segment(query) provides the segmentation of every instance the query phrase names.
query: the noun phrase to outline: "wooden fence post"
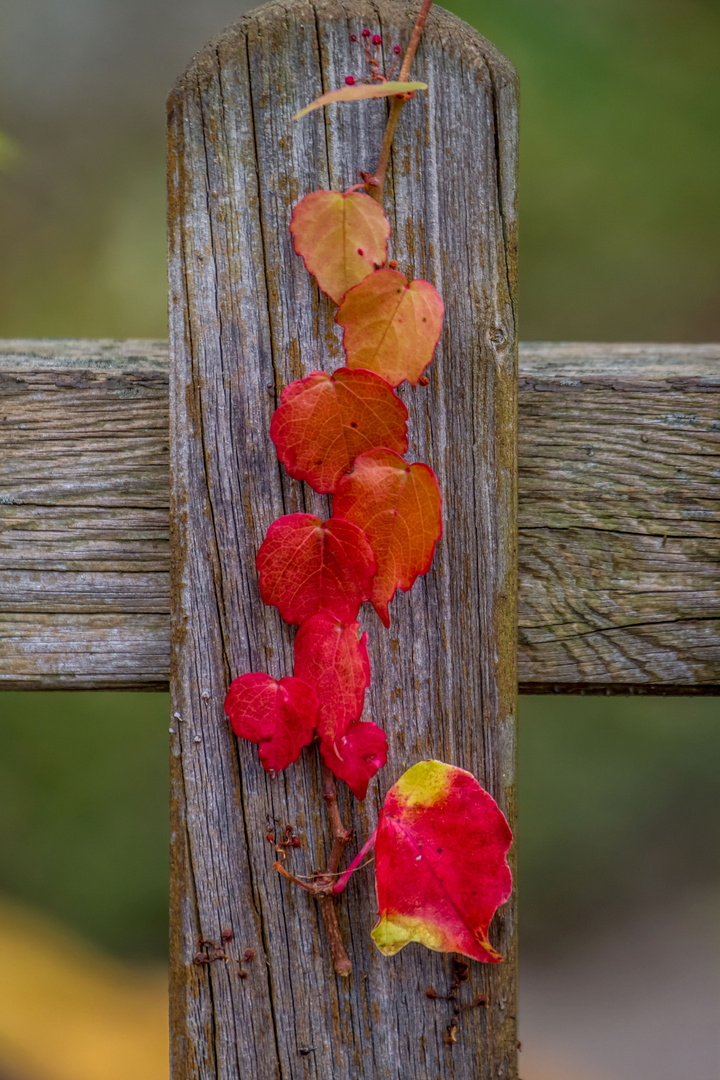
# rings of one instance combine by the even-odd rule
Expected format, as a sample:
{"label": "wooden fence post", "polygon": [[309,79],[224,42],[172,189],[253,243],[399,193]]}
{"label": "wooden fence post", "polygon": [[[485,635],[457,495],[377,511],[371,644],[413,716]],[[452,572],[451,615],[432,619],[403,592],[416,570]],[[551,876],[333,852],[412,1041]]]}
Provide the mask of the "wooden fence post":
{"label": "wooden fence post", "polygon": [[[371,102],[323,110],[295,125],[292,113],[360,67],[348,36],[368,26],[389,44],[407,42],[415,15],[404,3],[287,0],[251,12],[197,55],[169,98],[173,716],[172,1055],[174,1080],[295,1077],[349,1078],[511,1078],[517,1076],[515,915],[512,901],[499,911],[490,938],[507,959],[503,965],[472,965],[471,990],[489,994],[489,1005],[463,1013],[454,1045],[445,1040],[451,1003],[426,999],[426,986],[447,992],[451,959],[411,944],[392,959],[382,958],[368,937],[376,909],[371,870],[356,874],[338,910],[354,973],[348,980],[334,976],[314,903],[275,874],[266,832],[292,822],[305,841],[292,866],[300,874],[325,861],[326,844],[317,763],[310,752],[273,782],[260,767],[256,748],[232,737],[222,709],[229,678],[255,669],[279,676],[292,673],[292,631],[260,599],[253,559],[270,523],[283,513],[305,510],[328,516],[328,501],[290,479],[279,466],[267,431],[283,386],[319,367],[332,370],[343,362],[332,302],[320,295],[292,249],[288,225],[293,203],[315,187],[345,188],[358,181],[358,169],[374,167],[385,119],[385,105]],[[383,793],[406,767],[427,756],[472,770],[514,820],[516,676],[516,410],[515,245],[516,89],[512,66],[468,26],[442,10],[433,10],[411,73],[431,87],[405,107],[396,136],[386,201],[399,268],[433,281],[446,302],[445,328],[426,387],[400,391],[411,412],[411,457],[433,465],[444,496],[444,533],[431,572],[394,601],[390,633],[366,614],[373,677],[365,713],[387,729],[391,755],[363,804],[345,800],[360,842],[373,828]],[[218,942],[225,927],[233,930],[229,964],[193,965],[198,935]],[[236,959],[249,947],[257,953],[241,980]]]}

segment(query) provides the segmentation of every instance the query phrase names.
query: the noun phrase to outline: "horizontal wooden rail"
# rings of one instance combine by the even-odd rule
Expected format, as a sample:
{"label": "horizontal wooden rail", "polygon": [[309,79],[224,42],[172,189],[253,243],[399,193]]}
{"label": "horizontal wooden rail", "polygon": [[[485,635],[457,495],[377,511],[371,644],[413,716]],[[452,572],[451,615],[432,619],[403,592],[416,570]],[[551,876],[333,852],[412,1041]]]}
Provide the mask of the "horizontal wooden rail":
{"label": "horizontal wooden rail", "polygon": [[[522,692],[703,693],[720,688],[720,346],[553,344],[520,346],[520,683]],[[4,341],[0,347],[0,687],[7,689],[167,689],[169,667],[168,410],[167,345],[148,341]]]}

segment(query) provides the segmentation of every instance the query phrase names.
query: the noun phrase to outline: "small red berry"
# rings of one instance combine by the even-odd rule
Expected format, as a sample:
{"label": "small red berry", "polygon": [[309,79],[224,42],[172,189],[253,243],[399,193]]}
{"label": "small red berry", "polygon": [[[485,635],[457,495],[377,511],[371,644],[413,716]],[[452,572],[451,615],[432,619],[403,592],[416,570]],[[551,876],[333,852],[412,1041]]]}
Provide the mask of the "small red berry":
{"label": "small red berry", "polygon": [[393,53],[394,51],[395,55],[399,55],[402,51],[400,46],[396,44],[393,48]]}
{"label": "small red berry", "polygon": [[366,28],[362,30],[361,35],[361,36],[366,38],[371,36],[370,34],[370,30]]}
{"label": "small red berry", "polygon": [[382,43],[382,39],[380,35],[379,34],[375,34],[372,38],[372,43],[375,45],[379,45]]}
{"label": "small red berry", "polygon": [[358,38],[356,34],[351,34],[349,40],[352,42],[357,42]]}
{"label": "small red berry", "polygon": [[355,81],[354,77],[350,75],[345,77],[345,81],[346,85],[350,86],[354,85]]}

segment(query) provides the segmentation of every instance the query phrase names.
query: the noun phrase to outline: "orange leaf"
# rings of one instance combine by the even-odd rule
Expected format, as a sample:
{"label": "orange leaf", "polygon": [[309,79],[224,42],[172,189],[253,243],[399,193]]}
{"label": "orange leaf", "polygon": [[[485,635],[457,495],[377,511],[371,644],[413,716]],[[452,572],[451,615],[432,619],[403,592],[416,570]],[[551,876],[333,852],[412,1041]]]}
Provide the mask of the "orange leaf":
{"label": "orange leaf", "polygon": [[390,227],[381,206],[367,194],[353,192],[345,194],[326,190],[318,190],[308,194],[295,206],[290,224],[295,253],[302,257],[307,270],[316,277],[320,289],[339,304],[346,292],[387,260],[387,240],[390,234]]}
{"label": "orange leaf", "polygon": [[376,878],[379,919],[371,934],[378,948],[386,955],[393,955],[412,940],[439,952],[459,952],[480,961],[496,963],[503,959],[488,941],[489,924],[498,906],[510,897],[512,881],[506,857],[513,835],[498,805],[469,772],[438,761],[425,760],[410,768],[388,792],[379,821],[375,840]]}
{"label": "orange leaf", "polygon": [[393,387],[406,379],[415,386],[431,361],[441,333],[444,308],[441,297],[429,282],[419,279],[410,282],[397,271],[383,269],[369,275],[347,293],[336,315],[336,322],[344,328],[343,344],[346,352],[348,368],[367,368],[383,376]]}
{"label": "orange leaf", "polygon": [[292,383],[283,390],[281,402],[272,419],[270,435],[277,448],[278,457],[293,478],[306,481],[319,493],[334,492],[342,476],[350,471],[357,454],[376,447],[387,447],[401,454],[407,451],[407,409],[383,378],[367,371],[340,368],[331,375],[318,371]]}
{"label": "orange leaf", "polygon": [[323,522],[314,515],[298,513],[283,516],[271,524],[256,557],[261,597],[267,605],[276,605],[285,622],[300,624],[319,611],[328,610],[342,620],[349,621],[356,617],[361,603],[369,598],[375,566],[373,551],[361,530],[346,521],[333,519]]}
{"label": "orange leaf", "polygon": [[333,506],[334,515],[358,526],[367,536],[376,558],[377,568],[372,584],[370,600],[385,626],[389,626],[388,605],[398,587],[405,591],[410,589],[418,575],[425,574],[430,568],[436,543],[442,534],[441,497],[434,472],[425,464],[408,464],[399,455],[388,449],[377,449],[358,455],[352,473],[344,476],[339,483]]}
{"label": "orange leaf", "polygon": [[427,89],[427,84],[420,82],[385,82],[383,83],[357,84],[350,86],[346,86],[322,95],[294,115],[293,119],[296,120],[316,109],[336,102],[355,101],[388,97]]}

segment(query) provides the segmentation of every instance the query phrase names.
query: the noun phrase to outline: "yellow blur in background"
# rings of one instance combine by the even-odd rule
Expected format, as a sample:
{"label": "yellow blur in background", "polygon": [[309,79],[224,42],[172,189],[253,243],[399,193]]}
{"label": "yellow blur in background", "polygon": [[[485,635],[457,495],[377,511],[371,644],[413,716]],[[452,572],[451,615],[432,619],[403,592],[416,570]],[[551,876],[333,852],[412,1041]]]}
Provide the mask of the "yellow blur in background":
{"label": "yellow blur in background", "polygon": [[[14,1080],[163,1080],[168,1075],[167,976],[163,968],[145,969],[109,959],[39,911],[32,911],[0,898],[0,953],[6,977],[0,980],[0,1071]],[[530,1049],[523,1057],[524,1075],[533,1080],[613,1080],[611,1076],[594,1071],[552,1048]]]}
{"label": "yellow blur in background", "polygon": [[40,912],[0,898],[0,953],[3,976],[0,980],[0,1070],[14,1080],[162,1080],[168,1075],[167,974],[162,965],[149,968],[124,964],[105,955]]}

